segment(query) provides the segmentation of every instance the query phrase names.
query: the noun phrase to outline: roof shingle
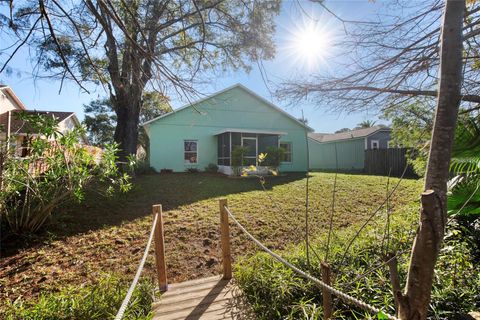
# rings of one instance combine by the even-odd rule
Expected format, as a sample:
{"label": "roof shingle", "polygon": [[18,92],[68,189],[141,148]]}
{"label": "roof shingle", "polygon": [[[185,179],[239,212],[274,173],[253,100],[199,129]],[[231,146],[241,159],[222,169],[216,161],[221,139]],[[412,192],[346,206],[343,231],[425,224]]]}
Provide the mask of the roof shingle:
{"label": "roof shingle", "polygon": [[378,125],[372,127],[353,130],[345,132],[337,133],[333,134],[321,133],[309,133],[308,136],[313,139],[319,142],[327,142],[350,139],[366,137],[378,131],[382,130],[386,130],[390,131],[391,129],[387,127]]}

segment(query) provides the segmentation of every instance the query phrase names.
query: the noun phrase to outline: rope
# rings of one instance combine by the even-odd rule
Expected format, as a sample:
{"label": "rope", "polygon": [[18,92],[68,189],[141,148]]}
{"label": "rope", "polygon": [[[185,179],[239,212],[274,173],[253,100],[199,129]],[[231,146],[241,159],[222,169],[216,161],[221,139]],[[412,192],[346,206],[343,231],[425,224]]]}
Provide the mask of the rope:
{"label": "rope", "polygon": [[142,271],[147,258],[148,254],[154,235],[156,223],[158,218],[158,214],[156,214],[153,222],[150,234],[143,256],[141,260],[135,276],[125,297],[120,308],[115,316],[115,320],[121,320],[123,317],[132,295],[140,277]]}
{"label": "rope", "polygon": [[335,295],[342,300],[348,304],[352,304],[362,309],[370,312],[376,314],[383,313],[388,319],[393,320],[399,320],[395,317],[385,313],[379,309],[338,290],[329,285],[294,266],[294,265],[285,260],[277,254],[273,252],[258,240],[243,227],[236,219],[227,206],[224,206],[225,209],[230,217],[241,230],[254,242],[264,251],[268,253],[278,261],[288,267],[294,271],[302,277],[311,281]]}

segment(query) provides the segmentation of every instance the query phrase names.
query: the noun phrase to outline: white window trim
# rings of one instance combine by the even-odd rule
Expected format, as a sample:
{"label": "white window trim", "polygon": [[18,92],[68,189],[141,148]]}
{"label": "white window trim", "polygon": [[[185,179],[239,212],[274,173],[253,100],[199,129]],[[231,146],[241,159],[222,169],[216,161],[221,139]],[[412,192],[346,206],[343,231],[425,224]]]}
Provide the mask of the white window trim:
{"label": "white window trim", "polygon": [[[380,149],[380,145],[379,140],[371,140],[371,149]],[[374,143],[375,143],[377,144],[377,148],[374,148]]]}
{"label": "white window trim", "polygon": [[256,148],[255,153],[255,157],[251,156],[243,156],[243,158],[250,159],[256,158],[255,159],[255,166],[259,165],[258,164],[258,136],[252,137],[245,137],[241,136],[241,144],[243,148],[244,146],[244,142],[243,144],[244,139],[256,140],[255,141]]}
{"label": "white window trim", "polygon": [[289,164],[293,163],[293,153],[292,142],[290,141],[279,141],[279,148],[280,148],[282,143],[285,144],[290,144],[290,153],[289,151],[290,157],[290,161],[281,161],[282,164]]}
{"label": "white window trim", "polygon": [[[199,161],[199,151],[198,144],[199,146],[198,140],[194,139],[184,139],[183,142],[184,152],[183,150],[184,156],[184,165],[198,165]],[[196,142],[196,161],[195,163],[187,162],[185,160],[185,153],[195,153],[192,151],[186,151],[185,148],[185,142]]]}

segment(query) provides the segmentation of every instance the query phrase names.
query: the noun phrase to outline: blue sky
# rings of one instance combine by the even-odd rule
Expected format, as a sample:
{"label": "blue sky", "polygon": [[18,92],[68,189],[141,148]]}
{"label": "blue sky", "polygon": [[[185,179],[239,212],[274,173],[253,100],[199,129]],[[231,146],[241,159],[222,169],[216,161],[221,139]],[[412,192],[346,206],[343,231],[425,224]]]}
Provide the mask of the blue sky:
{"label": "blue sky", "polygon": [[[330,38],[334,38],[336,34],[343,32],[343,28],[339,21],[322,9],[319,5],[308,2],[295,2],[286,0],[283,4],[281,13],[277,18],[277,31],[275,37],[277,48],[276,58],[272,61],[264,62],[266,76],[273,82],[273,86],[266,84],[257,66],[248,74],[242,71],[230,72],[220,77],[212,77],[211,84],[204,89],[205,94],[213,93],[236,83],[241,83],[296,117],[300,118],[303,111],[311,126],[318,132],[332,132],[341,128],[347,127],[351,128],[363,120],[370,119],[376,120],[375,112],[361,112],[353,114],[338,113],[330,111],[336,105],[325,105],[315,106],[306,102],[301,102],[294,105],[286,101],[278,101],[269,92],[275,88],[275,83],[288,78],[293,74],[298,75],[306,75],[327,68],[335,71],[335,66],[331,60],[342,53],[328,46],[322,51],[321,58],[312,65],[308,64],[299,52],[291,49],[299,35],[299,30],[303,30],[305,25],[316,24],[321,34],[328,33]],[[9,75],[0,74],[0,82],[11,86],[18,96],[30,109],[74,111],[83,120],[83,105],[94,99],[106,96],[102,88],[89,87],[90,94],[84,93],[72,82],[65,82],[59,95],[60,82],[46,79],[35,79],[31,76],[33,68],[29,55],[28,49],[23,49],[10,63],[13,72]],[[364,0],[365,1],[326,1],[326,5],[342,18],[360,20],[372,14],[381,3]],[[181,107],[186,101],[173,100],[171,105],[175,108]]]}

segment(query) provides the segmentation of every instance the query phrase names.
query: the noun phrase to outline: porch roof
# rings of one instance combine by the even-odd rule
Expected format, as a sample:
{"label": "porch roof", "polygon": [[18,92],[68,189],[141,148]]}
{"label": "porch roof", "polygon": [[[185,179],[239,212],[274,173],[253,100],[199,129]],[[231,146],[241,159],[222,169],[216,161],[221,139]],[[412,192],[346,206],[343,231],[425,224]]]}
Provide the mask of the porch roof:
{"label": "porch roof", "polygon": [[214,133],[214,135],[218,135],[229,132],[240,133],[248,133],[261,134],[280,135],[285,135],[289,134],[287,132],[275,131],[264,130],[248,129],[241,129],[227,128],[229,129],[224,129],[216,133]]}

